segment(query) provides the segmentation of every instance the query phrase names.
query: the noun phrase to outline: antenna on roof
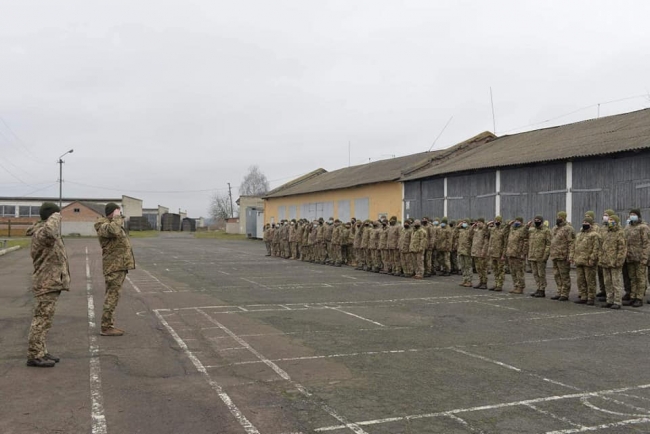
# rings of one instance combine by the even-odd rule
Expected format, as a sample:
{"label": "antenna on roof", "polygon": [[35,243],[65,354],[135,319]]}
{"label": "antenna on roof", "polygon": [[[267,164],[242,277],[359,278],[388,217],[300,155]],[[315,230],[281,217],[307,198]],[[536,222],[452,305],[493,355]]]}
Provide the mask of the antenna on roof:
{"label": "antenna on roof", "polygon": [[452,120],[453,118],[453,116],[451,116],[443,128],[433,142],[431,146],[428,151],[429,152],[430,152],[432,148],[433,148],[437,141],[443,133]]}
{"label": "antenna on roof", "polygon": [[496,136],[496,127],[495,116],[493,99],[493,95],[491,85],[490,88],[490,94],[491,106],[493,122],[493,132]]}
{"label": "antenna on roof", "polygon": [[351,143],[352,142],[348,141],[348,156],[349,162],[348,167],[352,166],[351,165]]}

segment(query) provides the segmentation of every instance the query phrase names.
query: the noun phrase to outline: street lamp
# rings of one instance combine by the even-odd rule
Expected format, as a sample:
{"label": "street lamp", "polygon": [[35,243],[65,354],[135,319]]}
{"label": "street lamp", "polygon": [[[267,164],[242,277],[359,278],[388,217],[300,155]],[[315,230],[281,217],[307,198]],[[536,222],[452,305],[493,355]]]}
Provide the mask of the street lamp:
{"label": "street lamp", "polygon": [[61,158],[68,154],[75,152],[73,151],[75,150],[71,149],[70,150],[63,154],[59,157],[57,162],[60,166],[59,187],[59,209],[63,208],[62,207],[62,165],[64,162]]}

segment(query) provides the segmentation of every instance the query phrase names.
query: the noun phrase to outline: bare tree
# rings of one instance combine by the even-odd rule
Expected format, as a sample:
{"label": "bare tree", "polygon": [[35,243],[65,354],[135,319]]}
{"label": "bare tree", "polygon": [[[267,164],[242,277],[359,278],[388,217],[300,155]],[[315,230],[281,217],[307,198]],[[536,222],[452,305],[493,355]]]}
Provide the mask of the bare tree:
{"label": "bare tree", "polygon": [[259,196],[267,193],[270,189],[269,182],[266,176],[261,171],[258,165],[249,166],[248,172],[243,179],[239,187],[239,194],[242,196]]}
{"label": "bare tree", "polygon": [[209,212],[211,217],[217,221],[222,221],[228,219],[239,211],[236,208],[235,210],[231,209],[231,202],[229,198],[228,194],[218,193],[214,193],[210,199],[210,203]]}

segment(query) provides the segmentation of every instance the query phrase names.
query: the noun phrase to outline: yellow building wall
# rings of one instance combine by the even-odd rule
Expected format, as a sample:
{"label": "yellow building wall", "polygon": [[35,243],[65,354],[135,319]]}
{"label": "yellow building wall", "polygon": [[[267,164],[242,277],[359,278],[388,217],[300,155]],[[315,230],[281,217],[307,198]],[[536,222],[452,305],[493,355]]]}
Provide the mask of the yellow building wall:
{"label": "yellow building wall", "polygon": [[[296,206],[296,219],[308,217],[301,215],[303,204],[329,202],[333,203],[333,218],[342,218],[339,214],[339,201],[350,201],[350,217],[362,218],[355,209],[355,199],[368,198],[368,219],[377,220],[381,214],[385,214],[389,217],[394,215],[402,221],[402,184],[398,182],[385,182],[358,187],[284,197],[264,199],[264,223],[277,222],[281,219],[279,215],[279,207],[285,207],[284,219],[289,219],[289,207]],[[326,220],[331,216],[328,215],[321,216]]]}

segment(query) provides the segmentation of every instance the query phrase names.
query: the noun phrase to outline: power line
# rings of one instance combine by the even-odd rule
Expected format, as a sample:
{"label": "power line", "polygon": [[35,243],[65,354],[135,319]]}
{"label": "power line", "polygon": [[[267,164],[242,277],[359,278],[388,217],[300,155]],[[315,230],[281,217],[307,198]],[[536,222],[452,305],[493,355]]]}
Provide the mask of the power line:
{"label": "power line", "polygon": [[104,190],[117,191],[122,192],[127,191],[135,193],[167,194],[201,193],[219,191],[224,191],[229,189],[227,188],[216,188],[193,190],[170,190],[166,191],[162,190],[136,190],[129,188],[113,188],[93,185],[71,181],[65,181],[68,183],[76,185],[99,189]]}
{"label": "power line", "polygon": [[[28,154],[29,158],[41,164],[50,164],[40,159],[35,156],[27,146],[23,140],[15,133],[4,119],[0,115],[0,121],[6,128],[26,152]],[[9,143],[11,143],[4,134],[2,134]]]}

